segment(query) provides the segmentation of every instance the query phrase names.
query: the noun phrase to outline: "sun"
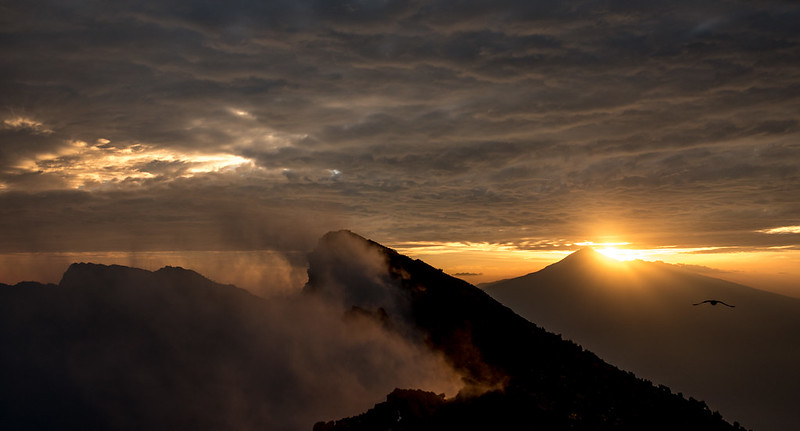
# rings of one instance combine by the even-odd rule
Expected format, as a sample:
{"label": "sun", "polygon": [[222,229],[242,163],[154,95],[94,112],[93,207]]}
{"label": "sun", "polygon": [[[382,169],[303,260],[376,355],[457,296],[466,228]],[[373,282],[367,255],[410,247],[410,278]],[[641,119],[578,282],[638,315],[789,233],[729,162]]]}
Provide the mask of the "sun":
{"label": "sun", "polygon": [[598,243],[591,241],[577,242],[576,245],[584,247],[589,247],[601,254],[617,261],[630,261],[640,259],[645,260],[646,254],[647,256],[646,250],[641,250],[629,248],[622,248],[619,246],[629,246],[631,242],[602,242]]}
{"label": "sun", "polygon": [[603,247],[601,248],[595,248],[595,252],[596,251],[606,256],[619,261],[629,261],[639,259],[642,257],[637,252],[637,250],[616,248],[617,247]]}

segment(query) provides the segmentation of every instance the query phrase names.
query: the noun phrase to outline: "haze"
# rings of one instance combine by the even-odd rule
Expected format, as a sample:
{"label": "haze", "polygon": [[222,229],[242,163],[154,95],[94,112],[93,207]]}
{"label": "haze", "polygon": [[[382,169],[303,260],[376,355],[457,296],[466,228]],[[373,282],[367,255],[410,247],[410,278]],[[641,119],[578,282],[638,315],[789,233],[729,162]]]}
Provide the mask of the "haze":
{"label": "haze", "polygon": [[235,282],[265,290],[264,285],[297,285],[304,263],[297,261],[323,232],[346,226],[476,283],[530,273],[587,243],[625,243],[624,247],[651,252],[648,258],[698,266],[757,287],[798,296],[800,227],[800,57],[800,5],[782,1],[573,2],[354,1],[343,3],[288,1],[189,4],[169,1],[100,3],[39,1],[0,3],[0,282],[55,281],[71,261],[200,267],[217,261],[205,274],[221,282]]}
{"label": "haze", "polygon": [[778,431],[796,429],[800,426],[797,404],[800,395],[798,362],[800,358],[800,346],[795,335],[800,331],[800,300],[779,295],[687,271],[685,267],[640,261],[618,262],[587,248],[574,253],[561,261],[533,274],[488,285],[485,291],[521,315],[552,332],[561,334],[620,368],[706,402],[730,421],[738,421],[752,429]]}

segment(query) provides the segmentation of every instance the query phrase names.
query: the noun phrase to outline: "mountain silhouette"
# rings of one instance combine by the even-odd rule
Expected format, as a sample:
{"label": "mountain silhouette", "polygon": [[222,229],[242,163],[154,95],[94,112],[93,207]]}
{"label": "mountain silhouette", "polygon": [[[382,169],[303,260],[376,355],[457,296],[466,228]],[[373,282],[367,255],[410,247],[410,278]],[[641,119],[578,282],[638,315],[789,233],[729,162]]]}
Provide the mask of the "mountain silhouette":
{"label": "mountain silhouette", "polygon": [[113,265],[72,264],[57,285],[28,282],[0,288],[0,429],[131,430],[199,429],[204,430],[447,429],[554,429],[682,429],[737,430],[699,400],[685,398],[606,363],[592,353],[525,320],[476,287],[352,233],[343,231],[326,234],[309,257],[309,281],[301,294],[287,298],[265,300],[236,287],[212,282],[194,271],[173,267],[152,271]]}
{"label": "mountain silhouette", "polygon": [[[315,430],[338,430],[411,429],[418,430],[451,429],[641,429],[736,429],[695,399],[686,400],[663,386],[658,387],[604,362],[592,353],[527,321],[474,286],[432,267],[347,231],[326,234],[310,257],[308,292],[339,299],[385,322],[396,329],[442,353],[465,378],[466,387],[452,400],[425,391],[395,390],[384,401],[362,415],[315,424]],[[373,264],[368,267],[353,255],[369,256]]]}
{"label": "mountain silhouette", "polygon": [[[265,300],[233,286],[215,283],[190,270],[169,266],[153,272],[132,267],[85,264],[71,264],[58,285],[28,282],[0,288],[0,430],[178,430],[311,430],[315,418],[357,413],[396,385],[413,385],[434,381],[450,369],[425,351],[400,342],[377,326],[342,321],[342,309],[330,307],[308,296]],[[328,395],[343,388],[348,390],[333,398]]]}
{"label": "mountain silhouette", "polygon": [[[146,429],[157,423],[159,428],[197,426],[209,420],[212,428],[222,427],[226,419],[194,414],[195,407],[226,412],[225,407],[213,403],[213,391],[223,390],[221,376],[212,369],[215,365],[232,366],[251,355],[233,342],[247,326],[241,320],[258,298],[232,286],[216,284],[193,272],[176,268],[167,268],[154,272],[119,266],[72,264],[57,286],[29,283],[0,287],[0,342],[3,347],[0,362],[3,383],[0,392],[0,429]],[[223,358],[219,344],[231,349],[231,358]],[[204,379],[193,382],[192,377],[205,373]]]}
{"label": "mountain silhouette", "polygon": [[[589,349],[608,361],[645,378],[665,384],[675,390],[703,399],[727,416],[760,430],[800,429],[800,415],[795,404],[800,398],[800,371],[796,365],[800,360],[800,345],[796,336],[800,331],[800,300],[697,274],[678,266],[655,262],[636,261],[618,262],[588,248],[577,251],[560,261],[534,273],[484,286],[486,292],[524,317]],[[708,297],[737,307],[692,306],[704,302]]]}

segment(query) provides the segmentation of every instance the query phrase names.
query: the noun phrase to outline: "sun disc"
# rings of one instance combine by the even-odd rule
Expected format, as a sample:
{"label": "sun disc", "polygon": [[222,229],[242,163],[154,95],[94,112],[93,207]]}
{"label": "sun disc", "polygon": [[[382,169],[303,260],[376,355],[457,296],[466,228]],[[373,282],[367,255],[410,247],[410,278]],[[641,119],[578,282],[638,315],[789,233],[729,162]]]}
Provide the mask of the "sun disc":
{"label": "sun disc", "polygon": [[619,261],[630,261],[639,258],[635,250],[623,249],[612,247],[596,248],[595,250],[598,252],[606,256]]}

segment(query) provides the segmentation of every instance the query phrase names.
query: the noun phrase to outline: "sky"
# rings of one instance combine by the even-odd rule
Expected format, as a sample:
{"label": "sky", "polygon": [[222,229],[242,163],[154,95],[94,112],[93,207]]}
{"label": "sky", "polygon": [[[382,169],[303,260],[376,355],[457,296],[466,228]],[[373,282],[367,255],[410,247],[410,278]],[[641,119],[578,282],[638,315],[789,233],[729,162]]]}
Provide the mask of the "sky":
{"label": "sky", "polygon": [[[0,283],[33,277],[54,282],[72,259],[156,265],[179,262],[226,282],[302,283],[302,271],[274,269],[299,262],[327,230],[347,228],[477,283],[532,272],[587,244],[610,244],[639,251],[636,256],[685,264],[775,290],[800,292],[800,5],[790,1],[396,1],[388,0],[229,2],[141,1],[0,1]],[[248,261],[267,269],[240,275]]]}

